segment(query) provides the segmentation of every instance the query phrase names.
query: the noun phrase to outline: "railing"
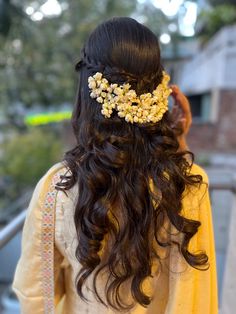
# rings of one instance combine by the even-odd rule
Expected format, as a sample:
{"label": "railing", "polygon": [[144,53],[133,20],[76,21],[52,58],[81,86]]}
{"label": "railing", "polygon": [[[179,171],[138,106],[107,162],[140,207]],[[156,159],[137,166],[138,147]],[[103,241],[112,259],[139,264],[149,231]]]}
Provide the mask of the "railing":
{"label": "railing", "polygon": [[[225,267],[223,283],[221,308],[220,314],[233,314],[232,310],[236,308],[236,274],[235,270],[236,264],[236,208],[236,180],[231,180],[233,181],[222,184],[217,182],[210,184],[210,192],[217,190],[225,190],[233,192],[233,200],[231,216],[229,230],[229,240],[227,248],[226,260]],[[25,209],[15,218],[6,226],[0,231],[0,249],[6,245],[22,228],[26,215],[27,208]]]}
{"label": "railing", "polygon": [[22,229],[26,215],[27,208],[19,214],[7,225],[1,230],[0,231],[0,249],[6,245],[18,232]]}
{"label": "railing", "polygon": [[[14,218],[16,211],[21,208],[24,208],[29,201],[32,195],[33,191],[34,190],[30,189],[26,191],[25,190],[24,194],[15,201],[10,203],[12,204],[5,210],[5,215],[1,216],[0,227],[0,249],[6,245],[22,228],[23,226],[26,214],[26,209],[24,210],[18,215]],[[1,229],[2,225],[6,226]],[[7,224],[6,224],[9,220],[11,222]]]}

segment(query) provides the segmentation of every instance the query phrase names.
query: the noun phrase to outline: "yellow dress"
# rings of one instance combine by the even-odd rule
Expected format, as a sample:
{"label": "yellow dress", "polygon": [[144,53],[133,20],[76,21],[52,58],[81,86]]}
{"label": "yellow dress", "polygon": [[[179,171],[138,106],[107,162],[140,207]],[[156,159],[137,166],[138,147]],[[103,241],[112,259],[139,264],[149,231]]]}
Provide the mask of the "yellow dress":
{"label": "yellow dress", "polygon": [[[168,265],[160,272],[155,275],[153,279],[149,278],[144,282],[144,292],[154,296],[152,303],[146,308],[138,304],[128,313],[135,314],[218,314],[218,306],[215,250],[211,208],[208,189],[205,184],[198,188],[193,188],[184,194],[182,214],[186,217],[201,221],[201,225],[197,233],[190,241],[190,252],[196,252],[203,249],[209,257],[210,268],[206,271],[199,271],[189,266],[173,246],[170,250],[167,261]],[[81,267],[74,256],[76,245],[76,234],[73,222],[73,211],[77,196],[77,189],[75,185],[69,192],[67,197],[63,192],[59,191],[57,195],[55,209],[55,236],[54,259],[54,272],[55,314],[108,314],[119,313],[109,308],[105,307],[97,301],[92,290],[86,289],[85,296],[90,300],[89,304],[82,301],[76,293],[74,282],[75,277]],[[42,290],[42,281],[40,269],[42,265],[42,257],[41,253],[42,247],[41,238],[43,199],[53,176],[58,172],[66,169],[61,162],[53,166],[38,182],[29,205],[22,235],[22,253],[16,268],[12,288],[19,300],[22,314],[47,314],[44,309],[44,296]],[[208,177],[202,168],[194,164],[191,170],[192,174],[202,174],[204,181],[208,183]],[[98,290],[102,295],[103,282],[100,278]],[[174,228],[172,226],[171,236],[176,237]],[[89,277],[88,284],[93,279]],[[152,271],[156,271],[155,264]]]}

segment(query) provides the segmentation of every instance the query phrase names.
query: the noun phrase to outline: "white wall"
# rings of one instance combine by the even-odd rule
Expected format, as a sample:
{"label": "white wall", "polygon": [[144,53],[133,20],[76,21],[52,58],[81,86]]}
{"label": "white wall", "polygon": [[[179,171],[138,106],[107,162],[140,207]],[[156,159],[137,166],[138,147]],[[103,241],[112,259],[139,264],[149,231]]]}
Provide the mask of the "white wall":
{"label": "white wall", "polygon": [[188,94],[195,94],[217,89],[236,89],[236,25],[233,26],[225,27],[215,35],[212,40],[197,53],[193,59],[185,63],[181,69],[181,73],[178,84],[179,84],[184,92]]}

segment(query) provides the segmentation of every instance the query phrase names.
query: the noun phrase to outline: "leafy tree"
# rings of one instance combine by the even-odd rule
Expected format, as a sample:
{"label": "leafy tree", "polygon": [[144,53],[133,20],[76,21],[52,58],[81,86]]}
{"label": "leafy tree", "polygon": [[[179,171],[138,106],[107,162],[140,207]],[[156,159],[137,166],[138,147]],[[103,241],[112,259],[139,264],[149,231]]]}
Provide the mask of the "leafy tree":
{"label": "leafy tree", "polygon": [[[135,8],[136,0],[127,1],[123,0],[119,1],[109,0],[104,1],[86,0],[67,0],[68,8],[62,12],[60,16],[52,18],[45,17],[41,21],[35,22],[28,18],[22,19],[22,15],[18,15],[11,23],[11,27],[7,39],[4,37],[0,38],[0,43],[3,48],[0,53],[0,70],[1,88],[0,104],[4,107],[7,112],[15,106],[19,107],[19,102],[23,106],[27,108],[38,105],[48,107],[52,105],[59,106],[64,103],[72,103],[74,99],[75,88],[74,63],[79,57],[81,47],[89,32],[101,21],[115,15],[129,15]],[[22,4],[19,0],[18,11],[21,4],[21,12],[32,1],[24,1]],[[39,5],[45,1],[38,1]],[[6,17],[10,13],[7,11]]]}
{"label": "leafy tree", "polygon": [[229,0],[225,1],[219,0],[208,0],[211,5],[210,9],[202,11],[199,17],[200,24],[202,25],[199,34],[201,37],[203,42],[205,42],[209,40],[213,35],[223,27],[229,25],[236,23],[236,0]]}
{"label": "leafy tree", "polygon": [[[60,107],[64,103],[70,104],[74,102],[75,89],[76,79],[74,69],[74,65],[79,56],[81,47],[91,30],[100,22],[113,16],[132,16],[139,19],[145,17],[144,23],[152,29],[157,35],[166,30],[170,21],[160,10],[156,9],[150,1],[141,4],[134,0],[127,1],[123,0],[118,1],[112,0],[71,0],[61,1],[62,4],[67,4],[67,7],[60,16],[51,18],[46,17],[39,21],[35,22],[28,16],[24,13],[25,8],[33,2],[29,0],[0,0],[6,2],[11,6],[11,10],[5,10],[7,17],[11,12],[10,21],[11,28],[6,37],[0,37],[0,43],[3,48],[0,52],[0,104],[6,113],[14,120],[14,115],[20,107],[27,108],[37,107],[38,106],[48,108],[52,106]],[[39,8],[46,1],[40,0],[37,2]],[[172,36],[177,40],[178,42],[178,36]]]}
{"label": "leafy tree", "polygon": [[53,133],[46,128],[33,128],[30,132],[19,134],[11,135],[11,137],[5,138],[4,142],[0,145],[0,151],[4,151],[4,154],[0,154],[0,193],[1,207],[7,206],[7,202],[15,199],[29,188],[35,185],[38,180],[45,172],[50,167],[61,159],[63,153],[62,150],[62,144],[54,132]]}
{"label": "leafy tree", "polygon": [[208,1],[212,6],[219,5],[227,4],[232,5],[236,5],[236,0],[208,0]]}

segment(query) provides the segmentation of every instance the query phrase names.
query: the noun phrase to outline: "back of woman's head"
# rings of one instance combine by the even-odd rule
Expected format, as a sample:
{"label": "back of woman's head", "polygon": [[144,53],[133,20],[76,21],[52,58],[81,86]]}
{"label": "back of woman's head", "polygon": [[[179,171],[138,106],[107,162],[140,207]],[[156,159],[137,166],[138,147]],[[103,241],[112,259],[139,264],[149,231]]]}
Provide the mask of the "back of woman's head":
{"label": "back of woman's head", "polygon": [[[190,265],[196,268],[207,263],[207,257],[204,253],[193,254],[188,251],[189,240],[196,233],[200,223],[180,216],[182,194],[187,186],[202,182],[201,176],[188,174],[192,164],[185,159],[186,152],[180,152],[176,136],[172,128],[168,111],[165,112],[161,120],[156,123],[130,123],[118,116],[115,109],[109,119],[101,113],[101,104],[91,97],[87,79],[98,71],[111,83],[129,83],[138,95],[153,91],[163,78],[163,68],[161,64],[158,40],[150,30],[132,18],[112,18],[98,26],[89,37],[81,52],[81,60],[77,63],[76,68],[80,75],[76,105],[73,113],[72,122],[77,144],[72,150],[66,153],[65,161],[72,174],[60,188],[68,189],[77,183],[78,189],[78,199],[75,210],[74,218],[78,239],[76,257],[82,266],[76,281],[78,294],[85,299],[81,289],[89,275],[93,272],[93,287],[99,301],[119,310],[131,308],[121,297],[119,289],[123,283],[130,281],[131,293],[135,301],[147,307],[151,300],[143,291],[141,285],[145,278],[151,275],[152,262],[156,260],[160,261],[158,250],[154,248],[154,241],[160,248],[178,245],[183,256]],[[184,236],[180,243],[160,240],[160,231],[166,218]],[[101,299],[96,288],[96,278],[103,268],[110,274],[105,290],[106,300]],[[109,243],[106,258],[99,254],[104,236]]]}
{"label": "back of woman's head", "polygon": [[133,82],[133,88],[137,83],[136,92],[142,92],[154,89],[161,79],[162,73],[162,69],[160,61],[160,51],[157,38],[148,28],[133,19],[124,17],[122,18],[114,18],[98,26],[89,37],[82,51],[82,60],[91,71],[100,70],[112,81],[118,82],[120,83],[128,79]]}

